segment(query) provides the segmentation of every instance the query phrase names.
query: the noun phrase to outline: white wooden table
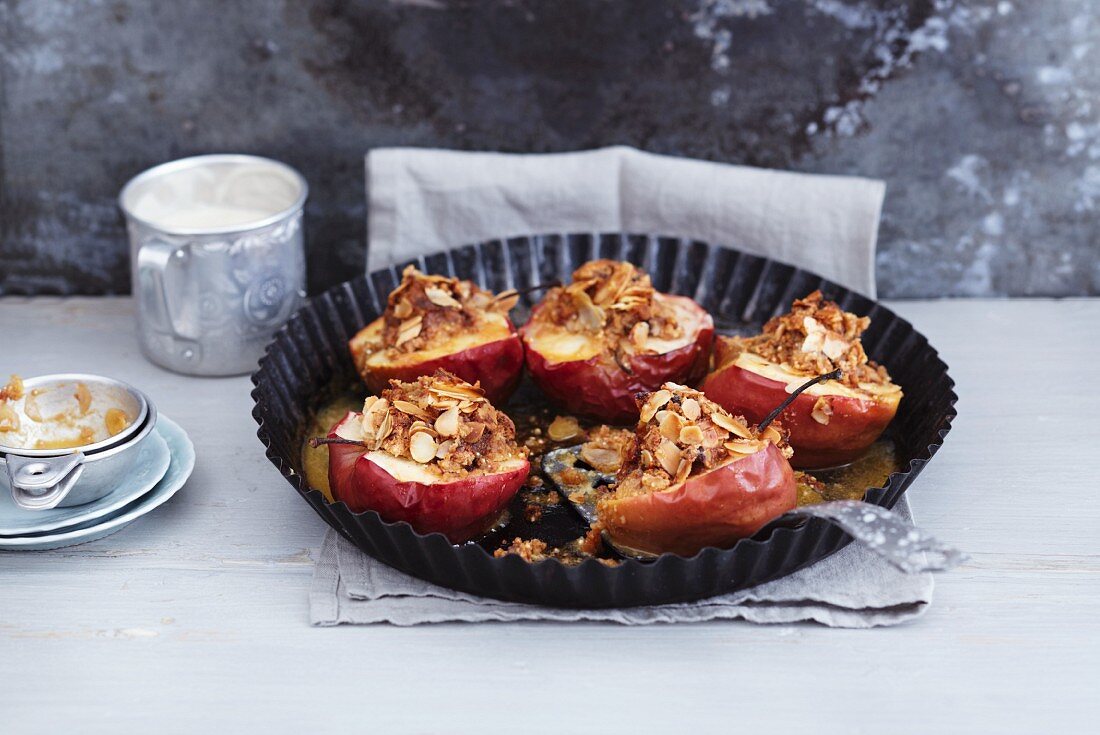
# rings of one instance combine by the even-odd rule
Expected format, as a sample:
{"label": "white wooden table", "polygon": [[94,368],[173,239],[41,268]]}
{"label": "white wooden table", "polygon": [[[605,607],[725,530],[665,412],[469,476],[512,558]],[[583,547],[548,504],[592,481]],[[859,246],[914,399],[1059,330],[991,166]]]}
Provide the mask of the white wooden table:
{"label": "white wooden table", "polygon": [[960,415],[942,450],[908,494],[920,525],[973,555],[965,567],[938,577],[935,604],[921,620],[895,628],[853,632],[806,625],[763,626],[731,623],[626,628],[603,624],[509,624],[311,628],[307,621],[307,589],[325,526],[268,463],[254,434],[248,378],[188,379],[160,370],[142,359],[135,340],[129,299],[0,299],[0,372],[29,375],[77,370],[112,375],[140,386],[193,437],[199,458],[193,478],[174,500],[128,528],[99,542],[50,552],[0,553],[0,732],[220,732],[313,733],[351,730],[435,732],[786,732],[1095,732],[1100,714],[1100,509],[1096,468],[1100,457],[1100,300],[903,302],[892,304],[938,346],[958,384]]}

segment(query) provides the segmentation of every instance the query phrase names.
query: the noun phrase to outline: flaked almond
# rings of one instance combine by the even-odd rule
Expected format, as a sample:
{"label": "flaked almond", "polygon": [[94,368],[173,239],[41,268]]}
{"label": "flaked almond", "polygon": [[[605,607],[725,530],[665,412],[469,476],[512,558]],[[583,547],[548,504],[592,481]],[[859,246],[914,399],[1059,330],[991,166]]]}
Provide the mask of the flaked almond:
{"label": "flaked almond", "polygon": [[680,431],[678,439],[681,444],[702,444],[704,439],[703,431],[696,425],[683,426]]}
{"label": "flaked almond", "polygon": [[668,440],[675,441],[679,438],[682,426],[682,421],[678,415],[670,411],[663,411],[663,416],[659,416],[659,430],[662,436]]}
{"label": "flaked almond", "polygon": [[684,481],[690,473],[692,464],[691,460],[687,458],[681,458],[680,462],[674,475],[673,483],[679,483]]}
{"label": "flaked almond", "polygon": [[642,467],[652,467],[655,463],[655,458],[652,452],[646,448],[640,451],[640,459]]}
{"label": "flaked almond", "polygon": [[394,316],[399,319],[404,319],[410,316],[413,310],[411,302],[403,300],[394,305],[393,312]]}
{"label": "flaked almond", "polygon": [[411,435],[409,444],[410,454],[413,459],[420,463],[428,463],[435,457],[438,446],[432,435],[426,432],[419,432]]}
{"label": "flaked almond", "polygon": [[448,437],[452,437],[458,435],[460,414],[456,404],[456,406],[449,408],[439,415],[434,424],[436,430],[441,436]]}
{"label": "flaked almond", "polygon": [[484,433],[486,426],[483,422],[468,422],[466,426],[465,436],[462,438],[468,443],[475,443],[479,441]]}
{"label": "flaked almond", "polygon": [[766,446],[766,442],[755,440],[733,440],[735,441],[725,442],[724,447],[733,454],[748,455],[753,454],[761,450]]}
{"label": "flaked almond", "polygon": [[375,449],[389,436],[392,431],[393,425],[392,415],[387,411],[382,418],[380,423],[374,435]]}
{"label": "flaked almond", "polygon": [[460,309],[461,305],[449,292],[442,288],[437,286],[430,286],[424,289],[426,297],[435,305],[446,308],[453,308]]}
{"label": "flaked almond", "polygon": [[438,395],[461,400],[480,401],[485,400],[479,387],[449,383],[433,383],[428,390]]}
{"label": "flaked almond", "polygon": [[717,426],[742,439],[753,439],[753,434],[749,429],[731,416],[722,412],[715,411],[710,416],[711,421]]}
{"label": "flaked almond", "polygon": [[849,347],[848,343],[845,340],[829,335],[825,337],[821,350],[829,359],[835,361],[842,357]]}
{"label": "flaked almond", "polygon": [[681,403],[681,411],[686,418],[692,421],[698,420],[701,414],[701,407],[698,401],[694,398],[685,398]]}
{"label": "flaked almond", "polygon": [[778,429],[771,425],[769,425],[761,434],[761,439],[768,442],[778,445],[782,443],[783,439],[782,435]]}
{"label": "flaked almond", "polygon": [[464,413],[469,413],[476,410],[478,404],[472,401],[468,400],[463,400],[458,403],[457,407],[460,411]]}
{"label": "flaked almond", "polygon": [[409,429],[409,433],[425,432],[435,436],[437,433],[431,425],[421,420],[417,420],[412,423]]}
{"label": "flaked almond", "polygon": [[664,439],[655,451],[656,459],[664,470],[671,476],[675,476],[679,468],[681,457],[681,450],[672,442]]}
{"label": "flaked almond", "polygon": [[644,404],[640,413],[640,418],[643,423],[650,421],[661,408],[668,403],[672,396],[671,391],[664,389],[660,389],[649,396]]}
{"label": "flaked almond", "polygon": [[393,406],[400,411],[409,415],[428,421],[433,419],[426,411],[415,404],[408,401],[398,399],[393,401]]}
{"label": "flaked almond", "polygon": [[575,438],[581,434],[581,428],[576,418],[569,416],[556,416],[546,430],[550,439],[556,442],[563,442]]}
{"label": "flaked almond", "polygon": [[823,396],[817,399],[811,412],[811,417],[818,423],[824,425],[828,425],[833,411],[829,397]]}
{"label": "flaked almond", "polygon": [[635,324],[630,333],[630,339],[633,345],[640,349],[644,347],[649,336],[650,329],[648,323],[643,321]]}
{"label": "flaked almond", "polygon": [[400,346],[418,337],[422,329],[422,322],[417,322],[408,327],[402,326],[399,331],[398,336],[395,342],[395,346]]}
{"label": "flaked almond", "polygon": [[440,443],[436,451],[436,458],[441,459],[445,458],[451,454],[454,448],[455,444],[454,440],[447,440]]}
{"label": "flaked almond", "polygon": [[365,428],[372,429],[378,426],[383,416],[388,415],[389,401],[384,398],[375,398],[372,402],[369,397],[364,404],[362,421]]}
{"label": "flaked almond", "polygon": [[580,453],[581,457],[585,462],[598,471],[608,473],[616,472],[619,468],[621,464],[621,458],[619,452],[615,450],[607,448],[597,447],[586,444],[581,447]]}
{"label": "flaked almond", "polygon": [[497,309],[503,311],[508,311],[515,307],[519,299],[518,293],[513,289],[509,289],[496,295],[494,301]]}

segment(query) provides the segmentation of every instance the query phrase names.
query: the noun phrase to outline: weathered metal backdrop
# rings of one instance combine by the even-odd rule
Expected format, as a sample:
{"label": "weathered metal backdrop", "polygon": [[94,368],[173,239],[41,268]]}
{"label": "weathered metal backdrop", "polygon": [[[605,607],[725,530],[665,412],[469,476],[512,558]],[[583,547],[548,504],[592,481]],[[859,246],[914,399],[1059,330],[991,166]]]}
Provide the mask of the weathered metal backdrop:
{"label": "weathered metal backdrop", "polygon": [[325,0],[168,1],[0,0],[0,292],[120,293],[129,289],[126,243],[114,197],[128,177],[157,162],[200,152],[244,150],[283,159],[303,171],[313,188],[307,216],[311,290],[351,277],[362,268],[364,232],[362,156],[370,147],[399,144],[514,151],[558,151],[624,143],[657,152],[766,166],[881,177],[889,183],[878,262],[881,295],[1100,294],[1100,4],[1091,1],[816,0],[521,0],[488,2]]}

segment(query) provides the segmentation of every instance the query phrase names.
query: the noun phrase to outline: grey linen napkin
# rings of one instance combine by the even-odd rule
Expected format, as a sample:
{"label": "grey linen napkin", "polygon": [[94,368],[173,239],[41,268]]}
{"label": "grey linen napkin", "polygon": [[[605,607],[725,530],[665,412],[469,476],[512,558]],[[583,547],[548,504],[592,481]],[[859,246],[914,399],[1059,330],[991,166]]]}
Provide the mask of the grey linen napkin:
{"label": "grey linen napkin", "polygon": [[[865,628],[898,624],[920,616],[931,602],[933,587],[932,573],[904,574],[858,543],[852,543],[833,556],[786,577],[745,590],[690,603],[619,609],[584,610],[553,608],[495,600],[441,587],[405,574],[376,561],[330,530],[326,535],[315,571],[310,596],[311,624],[319,626],[384,623],[402,626],[447,622],[536,621],[600,621],[630,625],[739,619],[756,623],[789,623],[811,621],[833,627]],[[904,497],[894,510],[904,517],[912,519]]]}
{"label": "grey linen napkin", "polygon": [[449,247],[514,236],[566,232],[628,232],[683,237],[732,246],[800,266],[869,296],[875,296],[874,259],[878,225],[885,189],[883,181],[850,176],[834,176],[778,171],[652,154],[623,146],[554,154],[512,154],[405,148],[378,148],[367,155],[368,231],[367,271]]}

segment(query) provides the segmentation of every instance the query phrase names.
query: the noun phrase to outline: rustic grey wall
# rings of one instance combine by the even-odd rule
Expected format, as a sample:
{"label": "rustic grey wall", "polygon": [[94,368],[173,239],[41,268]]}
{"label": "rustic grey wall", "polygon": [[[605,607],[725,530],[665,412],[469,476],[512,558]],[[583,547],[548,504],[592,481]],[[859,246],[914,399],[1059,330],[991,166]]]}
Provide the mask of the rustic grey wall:
{"label": "rustic grey wall", "polygon": [[284,159],[304,172],[313,188],[307,218],[312,290],[357,274],[363,263],[362,155],[369,147],[398,144],[515,151],[555,151],[624,143],[659,152],[766,166],[881,177],[889,183],[877,265],[882,295],[1100,294],[1100,3],[1092,0],[884,1],[856,0],[501,1],[216,0],[0,0],[0,292],[110,293],[128,290],[127,251],[114,196],[128,177],[157,162],[200,152],[245,150]]}

